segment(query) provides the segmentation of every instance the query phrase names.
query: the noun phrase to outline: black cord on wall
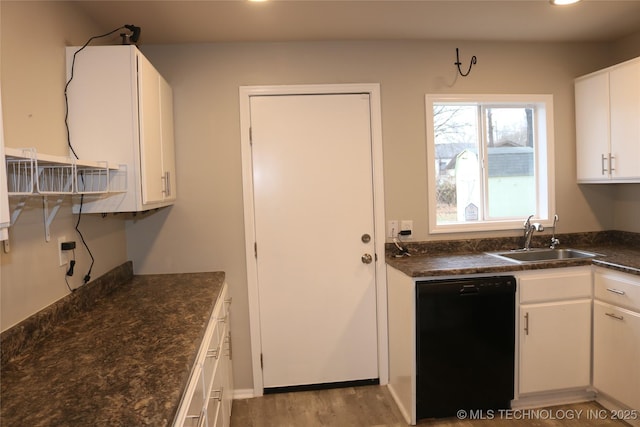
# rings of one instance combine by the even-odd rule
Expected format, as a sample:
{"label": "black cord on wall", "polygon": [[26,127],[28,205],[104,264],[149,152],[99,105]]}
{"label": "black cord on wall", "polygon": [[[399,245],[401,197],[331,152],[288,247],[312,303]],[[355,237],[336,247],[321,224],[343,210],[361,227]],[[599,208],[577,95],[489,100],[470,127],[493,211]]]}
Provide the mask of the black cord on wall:
{"label": "black cord on wall", "polygon": [[67,142],[70,150],[77,160],[79,158],[72,145],[71,142],[70,132],[68,120],[69,109],[68,100],[68,88],[74,77],[74,70],[75,66],[76,56],[90,44],[95,39],[107,37],[121,30],[125,29],[125,26],[121,26],[109,32],[104,34],[91,37],[87,41],[84,45],[74,52],[71,64],[70,71],[70,75],[64,89],[65,105],[65,123],[67,138]]}
{"label": "black cord on wall", "polygon": [[[140,33],[140,28],[132,25],[124,25],[113,30],[107,33],[91,37],[87,41],[84,45],[74,52],[71,64],[69,78],[65,85],[64,91],[65,105],[65,124],[68,147],[76,159],[80,159],[72,145],[71,140],[68,118],[69,114],[68,91],[69,86],[73,79],[76,56],[94,40],[97,39],[107,37],[121,30],[126,29],[133,32],[129,39],[134,42],[138,40]],[[89,268],[86,274],[83,278],[83,284],[88,283],[91,277],[91,273],[95,262],[95,259],[79,227],[81,220],[84,197],[81,193],[79,211],[75,229],[90,257],[91,261]],[[126,35],[121,34],[124,43]],[[81,173],[80,177],[83,181],[83,176]]]}

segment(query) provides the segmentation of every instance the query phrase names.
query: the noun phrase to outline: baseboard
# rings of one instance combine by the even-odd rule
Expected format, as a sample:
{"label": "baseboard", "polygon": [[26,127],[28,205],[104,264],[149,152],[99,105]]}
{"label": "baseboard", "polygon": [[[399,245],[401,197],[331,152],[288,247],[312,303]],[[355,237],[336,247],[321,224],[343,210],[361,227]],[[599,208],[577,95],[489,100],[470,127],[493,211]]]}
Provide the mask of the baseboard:
{"label": "baseboard", "polygon": [[234,400],[239,399],[247,399],[255,397],[254,390],[253,388],[249,389],[234,389],[233,394],[233,398]]}
{"label": "baseboard", "polygon": [[370,385],[379,385],[380,383],[378,378],[373,378],[371,379],[353,380],[336,382],[322,383],[306,384],[290,386],[274,387],[265,387],[263,390],[264,394],[272,394],[305,391],[311,391],[331,389],[363,386]]}
{"label": "baseboard", "polygon": [[595,392],[590,389],[581,389],[577,390],[573,390],[554,392],[547,392],[534,394],[526,396],[521,396],[516,400],[512,400],[511,405],[512,409],[526,409],[539,408],[549,406],[555,406],[569,404],[592,401],[595,400]]}
{"label": "baseboard", "polygon": [[616,400],[602,393],[598,393],[595,400],[598,403],[606,409],[606,414],[603,414],[603,418],[610,419],[619,419],[634,427],[640,427],[640,411],[630,409]]}

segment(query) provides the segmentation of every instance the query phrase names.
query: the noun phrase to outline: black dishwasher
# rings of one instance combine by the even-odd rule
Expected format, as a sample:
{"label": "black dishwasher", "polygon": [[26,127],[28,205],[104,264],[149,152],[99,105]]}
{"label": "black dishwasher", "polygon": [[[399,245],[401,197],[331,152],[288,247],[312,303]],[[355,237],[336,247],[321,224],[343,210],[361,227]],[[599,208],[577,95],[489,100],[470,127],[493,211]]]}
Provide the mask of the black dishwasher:
{"label": "black dishwasher", "polygon": [[458,410],[481,411],[508,409],[514,394],[515,310],[516,279],[511,276],[490,277],[419,281],[416,290],[416,369],[416,414],[418,419],[456,416]]}

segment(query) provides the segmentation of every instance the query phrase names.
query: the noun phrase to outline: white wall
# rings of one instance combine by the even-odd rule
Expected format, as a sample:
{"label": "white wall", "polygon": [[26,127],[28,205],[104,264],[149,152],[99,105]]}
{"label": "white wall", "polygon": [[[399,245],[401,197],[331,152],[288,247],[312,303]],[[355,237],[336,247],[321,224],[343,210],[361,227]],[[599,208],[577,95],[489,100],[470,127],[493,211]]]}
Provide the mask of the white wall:
{"label": "white wall", "polygon": [[616,63],[631,59],[640,56],[640,31],[636,33],[617,41],[612,45],[611,54],[611,62]]}
{"label": "white wall", "polygon": [[[0,2],[1,14],[1,75],[5,141],[7,147],[34,147],[40,152],[57,155],[68,155],[64,123],[65,46],[84,44],[88,38],[102,32],[72,7],[62,2],[13,2],[4,0]],[[29,197],[25,210],[9,230],[10,252],[6,253],[0,249],[0,304],[0,330],[5,330],[69,293],[64,279],[66,268],[58,265],[57,238],[63,236],[77,242],[75,275],[69,279],[71,287],[79,286],[90,265],[90,259],[75,231],[77,217],[71,214],[71,199],[67,196],[51,226],[51,242],[45,242],[42,197]],[[94,279],[127,260],[123,220],[111,217],[105,219],[83,215],[79,228],[83,233],[96,260],[91,276]],[[13,208],[18,200],[12,197],[9,203]]]}
{"label": "white wall", "polygon": [[[238,89],[242,85],[372,82],[381,83],[386,211],[388,219],[413,219],[416,241],[433,239],[427,232],[427,215],[424,93],[552,93],[555,101],[557,202],[561,233],[610,229],[615,221],[610,205],[614,195],[603,187],[580,189],[575,183],[575,145],[573,83],[575,77],[608,65],[607,46],[600,44],[487,43],[398,41],[393,42],[235,43],[191,45],[142,46],[143,50],[174,88],[179,201],[174,207],[141,221],[127,223],[127,249],[138,273],[221,270],[226,271],[234,302],[232,325],[234,344],[234,369],[237,388],[252,388],[244,246]],[[478,61],[467,78],[455,78],[455,47],[459,47],[463,62],[476,54]],[[491,235],[519,235],[519,230]],[[476,235],[437,237],[442,238],[472,237]]]}

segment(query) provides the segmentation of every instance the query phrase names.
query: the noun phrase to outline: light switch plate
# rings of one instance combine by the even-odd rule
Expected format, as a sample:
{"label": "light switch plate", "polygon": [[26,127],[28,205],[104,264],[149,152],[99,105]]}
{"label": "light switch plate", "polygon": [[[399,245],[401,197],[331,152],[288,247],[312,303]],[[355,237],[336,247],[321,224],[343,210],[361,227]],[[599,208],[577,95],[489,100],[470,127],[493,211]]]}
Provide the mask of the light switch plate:
{"label": "light switch plate", "polygon": [[389,220],[387,229],[388,235],[386,235],[390,238],[398,237],[397,236],[397,235],[399,231],[398,225],[398,221],[396,220]]}

